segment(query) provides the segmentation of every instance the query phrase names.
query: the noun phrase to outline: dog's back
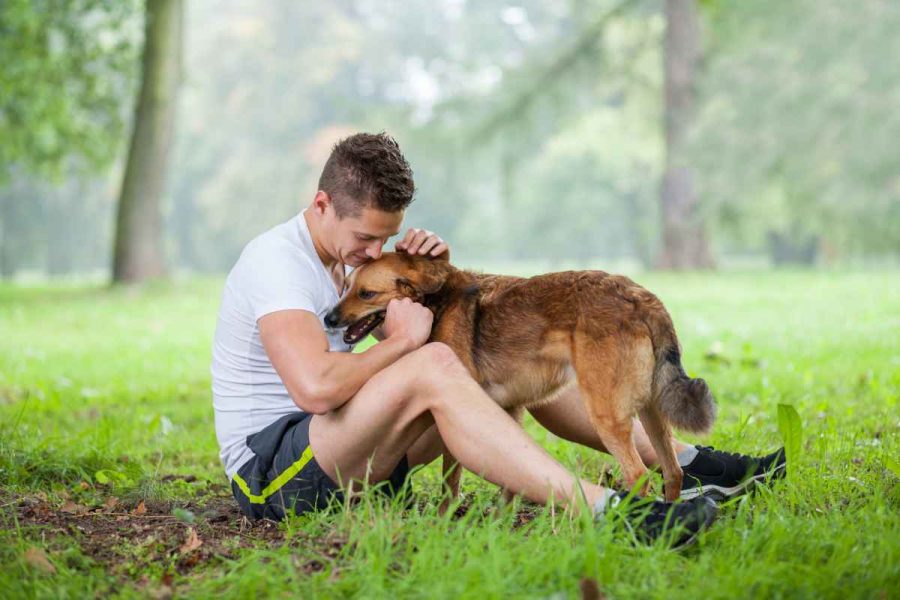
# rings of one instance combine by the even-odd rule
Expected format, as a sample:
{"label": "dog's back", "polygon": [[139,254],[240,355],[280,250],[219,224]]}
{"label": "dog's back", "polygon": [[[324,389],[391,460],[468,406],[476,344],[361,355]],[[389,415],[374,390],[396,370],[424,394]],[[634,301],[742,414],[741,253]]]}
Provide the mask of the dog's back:
{"label": "dog's back", "polygon": [[670,315],[656,296],[626,277],[598,271],[571,271],[542,275],[526,279],[479,275],[447,278],[452,289],[454,280],[467,288],[467,294],[455,294],[455,307],[442,313],[434,330],[434,340],[447,342],[460,355],[478,381],[497,402],[508,409],[550,402],[571,384],[577,384],[596,430],[611,453],[618,459],[631,486],[647,471],[631,441],[632,417],[638,413],[661,460],[669,497],[680,491],[681,475],[671,443],[670,425],[692,432],[707,432],[715,418],[715,402],[704,380],[689,378],[682,367],[680,348]]}
{"label": "dog's back", "polygon": [[[655,400],[669,421],[677,428],[692,432],[707,432],[715,418],[715,405],[705,381],[687,377],[681,364],[679,344],[670,316],[661,302],[655,295],[626,277],[599,271],[566,271],[525,278],[475,274],[466,284],[477,293],[470,292],[472,307],[463,315],[471,326],[471,353],[482,380],[496,387],[500,382],[515,380],[516,373],[525,371],[527,379],[536,370],[542,375],[557,368],[566,369],[571,365],[577,335],[601,344],[608,340],[627,345],[642,339],[650,339],[653,355],[650,400]],[[455,322],[451,328],[465,326]],[[439,334],[435,339],[444,341]]]}

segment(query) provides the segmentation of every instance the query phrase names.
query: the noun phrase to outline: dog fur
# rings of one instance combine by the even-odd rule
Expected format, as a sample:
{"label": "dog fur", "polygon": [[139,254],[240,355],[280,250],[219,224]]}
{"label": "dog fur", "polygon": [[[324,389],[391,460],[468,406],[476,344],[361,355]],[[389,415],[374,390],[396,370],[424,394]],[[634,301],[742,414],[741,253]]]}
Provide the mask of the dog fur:
{"label": "dog fur", "polygon": [[[716,406],[705,380],[689,378],[682,367],[680,349],[671,318],[657,297],[628,278],[599,271],[566,271],[527,278],[481,274],[454,268],[448,261],[398,253],[385,253],[382,258],[357,268],[350,277],[346,294],[325,320],[332,326],[349,325],[348,334],[363,336],[380,322],[391,299],[409,297],[434,311],[434,322],[430,340],[444,343],[452,348],[477,382],[502,407],[517,417],[523,409],[553,402],[569,385],[577,385],[591,420],[604,445],[620,464],[628,487],[634,487],[648,471],[632,442],[632,419],[637,413],[659,458],[668,501],[679,497],[683,475],[671,440],[671,426],[689,432],[706,433],[715,421]],[[458,493],[459,471],[452,456],[444,454],[444,473],[452,498]]]}

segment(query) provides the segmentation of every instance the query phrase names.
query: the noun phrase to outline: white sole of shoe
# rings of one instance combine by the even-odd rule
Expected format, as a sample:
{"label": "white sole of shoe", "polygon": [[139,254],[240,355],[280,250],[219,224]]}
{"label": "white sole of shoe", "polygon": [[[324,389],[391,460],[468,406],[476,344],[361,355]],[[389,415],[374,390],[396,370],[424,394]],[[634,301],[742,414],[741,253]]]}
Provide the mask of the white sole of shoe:
{"label": "white sole of shoe", "polygon": [[751,477],[740,484],[732,487],[725,487],[714,485],[708,485],[682,490],[680,497],[683,499],[691,499],[702,495],[719,496],[726,499],[734,497],[743,493],[751,486],[759,481],[763,481],[774,476],[786,468],[786,462],[769,472]]}

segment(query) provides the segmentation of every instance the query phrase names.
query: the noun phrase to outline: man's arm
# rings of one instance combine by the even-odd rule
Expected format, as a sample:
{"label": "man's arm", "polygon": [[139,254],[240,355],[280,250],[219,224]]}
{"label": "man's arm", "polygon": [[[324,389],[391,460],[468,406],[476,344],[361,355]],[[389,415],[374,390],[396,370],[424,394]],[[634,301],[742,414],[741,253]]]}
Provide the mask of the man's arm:
{"label": "man's arm", "polygon": [[430,334],[432,315],[429,310],[418,304],[406,301],[393,301],[389,304],[385,321],[386,340],[363,353],[330,352],[327,338],[320,322],[313,313],[303,310],[283,310],[264,315],[258,322],[262,343],[274,367],[297,406],[307,412],[318,414],[325,413],[344,404],[377,372],[424,344]]}

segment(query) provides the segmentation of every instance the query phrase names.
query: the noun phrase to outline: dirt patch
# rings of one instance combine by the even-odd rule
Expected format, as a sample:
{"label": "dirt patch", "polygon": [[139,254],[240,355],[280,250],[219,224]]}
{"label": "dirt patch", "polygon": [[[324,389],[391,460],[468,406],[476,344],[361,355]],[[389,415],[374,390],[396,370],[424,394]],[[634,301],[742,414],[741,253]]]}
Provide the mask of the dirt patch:
{"label": "dirt patch", "polygon": [[[41,492],[20,496],[0,488],[0,527],[11,527],[14,516],[27,539],[41,540],[53,557],[54,540],[65,539],[75,541],[83,554],[105,568],[108,574],[120,581],[129,581],[146,590],[172,587],[174,575],[189,575],[192,571],[236,558],[244,549],[277,548],[287,546],[303,550],[293,555],[296,568],[308,574],[332,568],[332,576],[339,577],[339,571],[334,562],[346,548],[347,540],[338,534],[310,537],[295,531],[288,539],[278,523],[268,520],[252,521],[244,517],[231,496],[209,495],[202,500],[186,502],[121,501],[113,496],[87,504],[85,499],[76,495],[51,498]],[[535,518],[541,508],[526,503],[517,514],[512,528],[517,530]],[[455,512],[454,518],[461,518],[474,508],[465,501]],[[483,508],[485,518],[497,508]]]}
{"label": "dirt patch", "polygon": [[87,507],[71,500],[51,501],[40,493],[17,498],[6,492],[0,494],[0,519],[9,524],[15,514],[21,529],[40,528],[42,537],[62,536],[76,541],[84,554],[103,565],[115,566],[121,564],[130,568],[164,564],[170,570],[184,575],[198,565],[236,557],[239,549],[282,546],[285,542],[284,534],[275,522],[266,520],[250,521],[243,516],[231,498],[210,498],[201,503],[143,502],[128,505],[110,497],[100,507]]}

